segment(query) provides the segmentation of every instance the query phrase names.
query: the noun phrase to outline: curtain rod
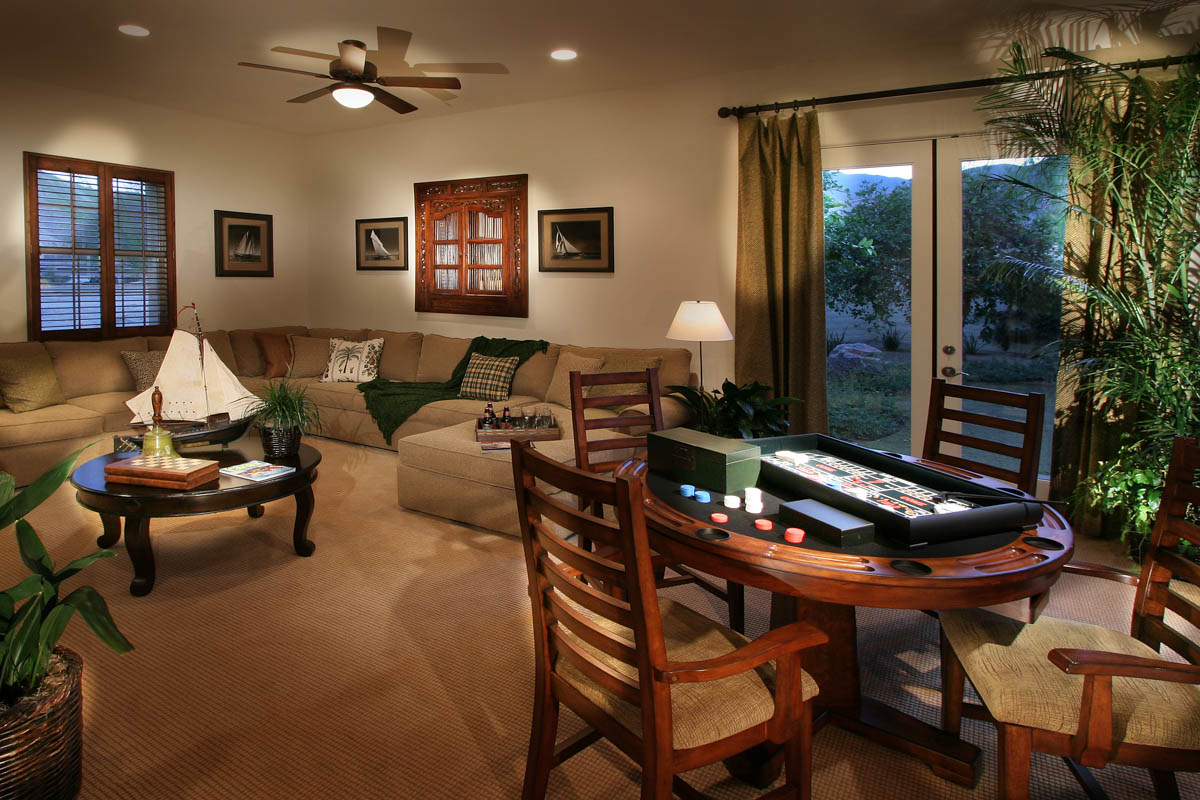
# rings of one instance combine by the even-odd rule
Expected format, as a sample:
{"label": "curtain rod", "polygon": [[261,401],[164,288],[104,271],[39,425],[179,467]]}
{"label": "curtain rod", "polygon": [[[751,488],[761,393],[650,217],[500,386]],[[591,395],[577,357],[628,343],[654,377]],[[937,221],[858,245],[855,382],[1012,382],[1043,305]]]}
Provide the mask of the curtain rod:
{"label": "curtain rod", "polygon": [[[791,108],[797,111],[803,107],[888,98],[959,90],[989,87],[1001,84],[1058,77],[1071,70],[1052,70],[1018,77],[1008,76],[927,85],[808,99],[746,106],[722,107],[718,109],[718,116],[722,118],[731,117],[740,118],[746,115],[772,111],[777,112]],[[1200,60],[1200,53],[1107,65],[1111,69],[1124,70],[1158,67],[1165,69],[1173,65]]]}

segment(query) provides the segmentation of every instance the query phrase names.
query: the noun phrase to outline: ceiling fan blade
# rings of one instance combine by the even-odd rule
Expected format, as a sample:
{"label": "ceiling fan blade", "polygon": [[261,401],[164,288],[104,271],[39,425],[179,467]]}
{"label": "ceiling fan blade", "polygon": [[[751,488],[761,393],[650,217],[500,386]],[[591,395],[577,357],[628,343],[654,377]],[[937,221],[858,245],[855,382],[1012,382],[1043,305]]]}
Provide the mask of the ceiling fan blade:
{"label": "ceiling fan blade", "polygon": [[413,65],[413,69],[424,72],[443,72],[481,74],[508,74],[509,70],[504,64],[496,62],[445,62],[443,63],[425,63]]}
{"label": "ceiling fan blade", "polygon": [[440,89],[451,89],[456,90],[461,89],[461,82],[455,77],[444,78],[427,76],[382,76],[377,78],[376,82],[383,86],[396,87],[406,87]]}
{"label": "ceiling fan blade", "polygon": [[355,40],[346,40],[338,43],[339,57],[344,67],[356,75],[362,75],[366,65],[366,52],[364,43]]}
{"label": "ceiling fan blade", "polygon": [[332,61],[338,57],[334,55],[306,50],[282,46],[271,47],[271,52],[282,53],[320,59],[327,61]]}
{"label": "ceiling fan blade", "polygon": [[324,96],[330,93],[341,84],[335,83],[330,85],[296,97],[288,100],[287,103],[306,103]]}
{"label": "ceiling fan blade", "polygon": [[241,66],[291,73],[313,77],[328,79],[332,77],[327,74],[312,72],[281,67],[247,62],[236,62]]}
{"label": "ceiling fan blade", "polygon": [[387,57],[404,61],[412,38],[412,32],[383,26],[378,26],[377,31],[377,44],[379,52],[386,53]]}
{"label": "ceiling fan blade", "polygon": [[369,91],[384,105],[392,110],[402,114],[411,112],[417,110],[416,106],[377,87],[373,86],[363,86]]}

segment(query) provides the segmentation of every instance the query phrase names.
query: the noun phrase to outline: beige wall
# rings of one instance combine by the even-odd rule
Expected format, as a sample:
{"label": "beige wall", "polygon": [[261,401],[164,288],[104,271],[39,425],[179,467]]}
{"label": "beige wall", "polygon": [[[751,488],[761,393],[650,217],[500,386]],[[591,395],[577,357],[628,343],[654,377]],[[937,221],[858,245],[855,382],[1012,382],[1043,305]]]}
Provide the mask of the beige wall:
{"label": "beige wall", "polygon": [[[309,311],[307,229],[309,208],[302,164],[304,152],[299,138],[252,127],[106,97],[28,83],[0,86],[0,105],[7,110],[0,131],[0,342],[26,339],[24,216],[22,151],[28,151],[175,171],[178,305],[196,302],[206,328],[215,329],[260,321],[266,324],[304,321]],[[216,208],[274,215],[275,279],[215,278],[213,212]]]}

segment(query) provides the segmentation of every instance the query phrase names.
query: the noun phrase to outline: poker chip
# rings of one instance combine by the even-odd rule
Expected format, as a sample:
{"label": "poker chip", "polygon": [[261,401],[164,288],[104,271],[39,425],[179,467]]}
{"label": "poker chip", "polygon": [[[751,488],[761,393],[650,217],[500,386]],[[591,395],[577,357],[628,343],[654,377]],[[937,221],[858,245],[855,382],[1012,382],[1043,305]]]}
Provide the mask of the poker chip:
{"label": "poker chip", "polygon": [[796,527],[790,527],[785,530],[784,535],[785,540],[791,543],[802,543],[806,535],[804,530]]}
{"label": "poker chip", "polygon": [[727,523],[729,518],[727,514],[720,512],[713,512],[710,516],[711,520],[715,523],[722,524]]}
{"label": "poker chip", "polygon": [[764,518],[759,518],[754,521],[754,524],[757,529],[761,531],[768,531],[773,530],[774,524],[771,520]]}

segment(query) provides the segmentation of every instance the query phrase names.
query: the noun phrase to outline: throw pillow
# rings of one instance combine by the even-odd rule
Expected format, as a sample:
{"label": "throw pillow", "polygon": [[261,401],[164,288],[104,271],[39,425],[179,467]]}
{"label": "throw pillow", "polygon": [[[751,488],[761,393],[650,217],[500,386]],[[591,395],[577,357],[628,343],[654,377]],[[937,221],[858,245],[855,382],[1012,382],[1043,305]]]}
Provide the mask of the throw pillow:
{"label": "throw pillow", "polygon": [[330,339],[294,335],[290,337],[293,357],[291,368],[291,376],[295,378],[322,376],[328,364]]}
{"label": "throw pillow", "polygon": [[0,390],[8,407],[16,414],[66,402],[66,398],[60,386],[50,355],[45,353],[32,357],[0,360]]}
{"label": "throw pillow", "polygon": [[[662,357],[652,357],[629,354],[613,354],[606,357],[601,372],[624,372],[643,371],[653,368],[660,368],[662,363]],[[646,382],[621,384],[590,386],[589,397],[604,397],[646,393],[648,389]]]}
{"label": "throw pillow", "polygon": [[487,400],[505,400],[509,397],[512,380],[519,361],[518,356],[506,357],[493,357],[472,353],[460,388],[459,397],[464,399]]}
{"label": "throw pillow", "polygon": [[358,342],[335,338],[330,340],[328,361],[326,369],[321,379],[322,382],[366,382],[376,379],[378,372],[378,365],[382,351],[383,339],[379,338]]}
{"label": "throw pillow", "polygon": [[136,392],[141,393],[153,385],[162,364],[166,351],[120,351],[120,355],[124,360],[134,381]]}
{"label": "throw pillow", "polygon": [[278,333],[255,332],[254,337],[263,355],[265,363],[264,377],[268,379],[287,376],[293,358],[291,346],[286,335]]}
{"label": "throw pillow", "polygon": [[563,351],[560,355],[547,391],[545,401],[571,408],[570,372],[577,371],[585,374],[599,372],[605,363],[605,359],[584,357],[571,352]]}

